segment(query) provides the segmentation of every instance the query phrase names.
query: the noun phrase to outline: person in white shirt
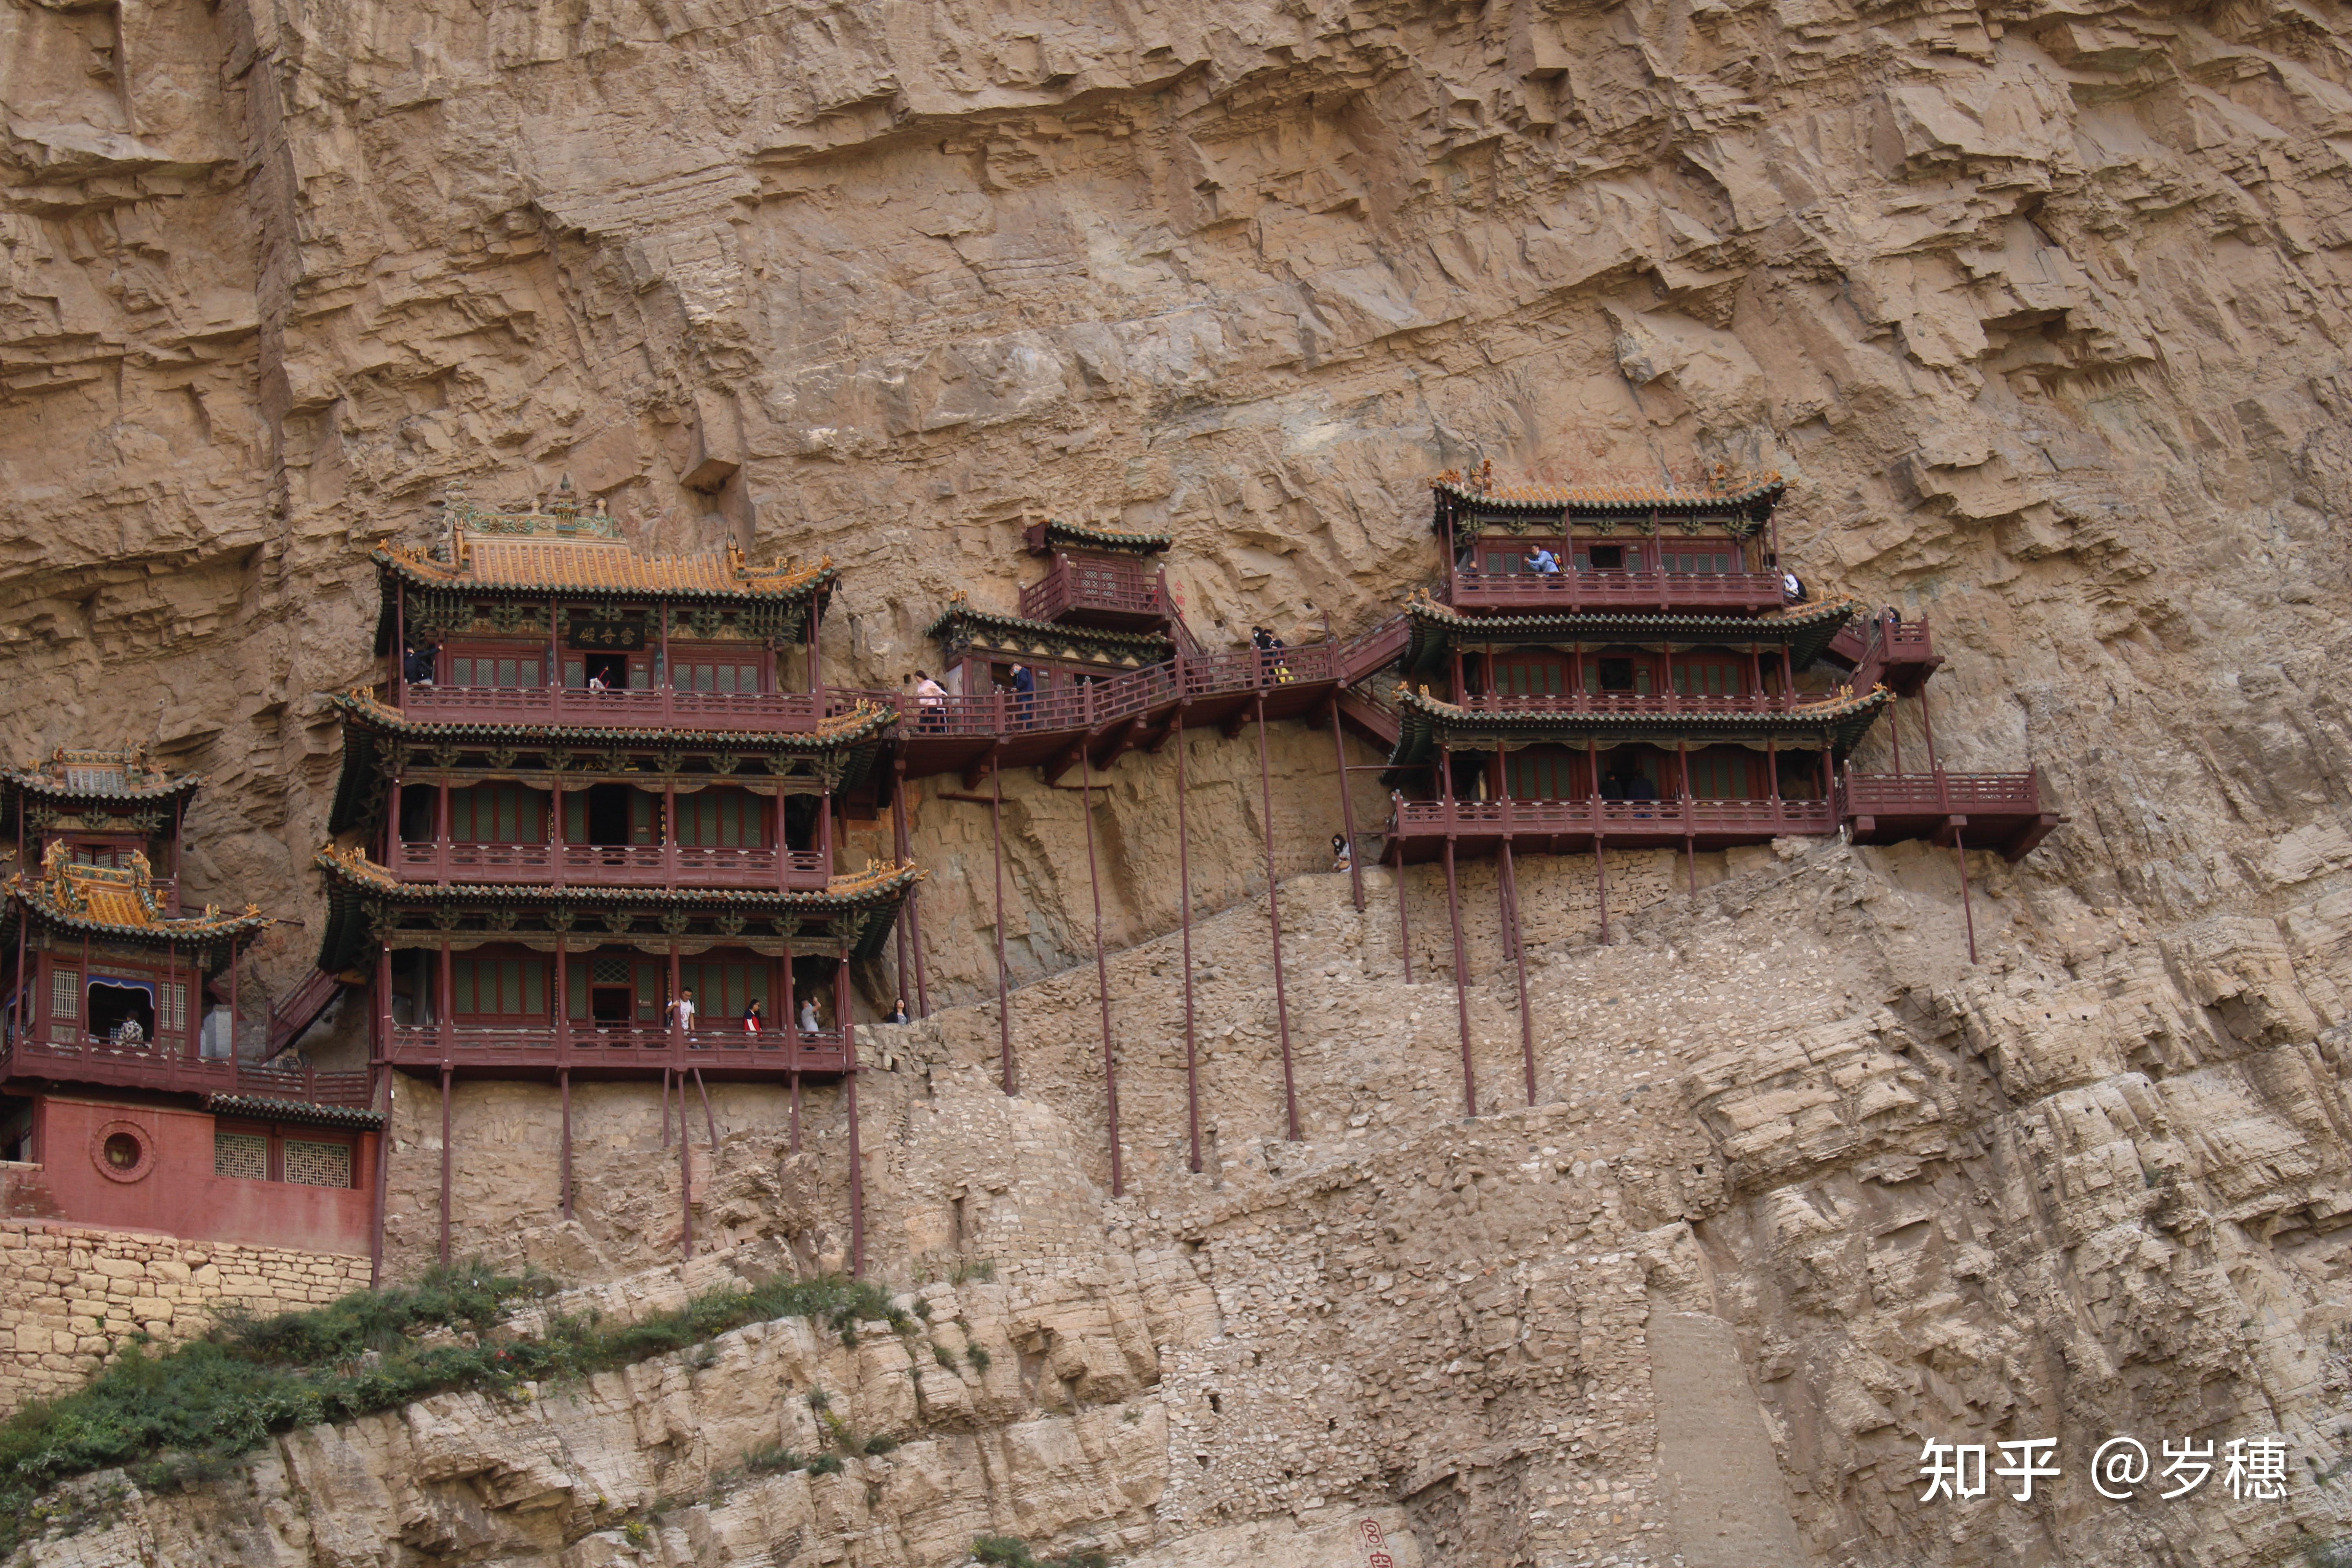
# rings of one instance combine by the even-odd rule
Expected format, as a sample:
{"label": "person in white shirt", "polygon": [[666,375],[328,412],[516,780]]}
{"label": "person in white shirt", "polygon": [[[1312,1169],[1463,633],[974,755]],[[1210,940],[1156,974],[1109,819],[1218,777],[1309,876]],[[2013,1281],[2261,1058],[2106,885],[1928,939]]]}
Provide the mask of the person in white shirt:
{"label": "person in white shirt", "polygon": [[694,1027],[697,1011],[693,992],[688,988],[682,988],[678,997],[672,1002],[670,1008],[672,1022],[683,1032],[690,1033]]}
{"label": "person in white shirt", "polygon": [[803,998],[801,1003],[798,1028],[804,1034],[813,1034],[821,1031],[821,1026],[814,1000]]}
{"label": "person in white shirt", "polygon": [[939,731],[945,727],[946,689],[924,670],[919,669],[916,673],[915,693],[919,711],[919,728],[925,731]]}

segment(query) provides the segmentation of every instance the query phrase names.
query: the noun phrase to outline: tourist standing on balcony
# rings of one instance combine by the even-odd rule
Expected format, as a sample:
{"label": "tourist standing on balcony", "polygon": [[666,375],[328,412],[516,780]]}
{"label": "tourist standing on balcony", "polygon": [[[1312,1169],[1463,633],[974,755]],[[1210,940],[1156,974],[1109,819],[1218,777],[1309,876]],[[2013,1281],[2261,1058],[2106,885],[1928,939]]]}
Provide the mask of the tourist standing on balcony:
{"label": "tourist standing on balcony", "polygon": [[670,1005],[671,1021],[681,1033],[690,1034],[694,1027],[697,1010],[692,989],[682,988],[679,994]]}
{"label": "tourist standing on balcony", "polygon": [[814,1035],[821,1032],[822,1026],[814,998],[803,997],[801,1004],[798,1024],[799,1031],[803,1035]]}
{"label": "tourist standing on balcony", "polygon": [[437,662],[437,644],[410,648],[404,658],[404,678],[410,685],[433,686]]}
{"label": "tourist standing on balcony", "polygon": [[754,1035],[761,1033],[762,1028],[762,1006],[761,999],[755,997],[750,1001],[742,1016],[742,1026],[745,1033]]}
{"label": "tourist standing on balcony", "polygon": [[910,1022],[906,1009],[903,998],[896,998],[893,1011],[884,1022],[894,1025],[903,1025]]}
{"label": "tourist standing on balcony", "polygon": [[1027,728],[1035,689],[1035,674],[1028,666],[1015,663],[1012,668],[1012,680],[1014,696],[1014,728]]}
{"label": "tourist standing on balcony", "polygon": [[1801,602],[1806,596],[1806,590],[1801,579],[1791,571],[1783,570],[1782,574],[1784,598],[1790,602]]}
{"label": "tourist standing on balcony", "polygon": [[915,696],[919,713],[919,729],[928,731],[940,731],[945,729],[945,710],[947,696],[945,689],[924,670],[919,669],[915,673]]}
{"label": "tourist standing on balcony", "polygon": [[1528,559],[1528,565],[1535,574],[1545,575],[1557,575],[1559,572],[1559,563],[1557,556],[1546,548],[1537,547]]}

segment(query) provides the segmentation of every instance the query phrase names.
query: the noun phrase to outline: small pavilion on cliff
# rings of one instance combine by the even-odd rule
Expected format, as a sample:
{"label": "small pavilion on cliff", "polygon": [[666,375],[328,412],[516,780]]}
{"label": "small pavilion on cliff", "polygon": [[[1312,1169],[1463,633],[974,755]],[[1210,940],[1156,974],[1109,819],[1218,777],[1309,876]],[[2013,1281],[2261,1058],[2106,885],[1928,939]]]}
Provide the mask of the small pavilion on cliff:
{"label": "small pavilion on cliff", "polygon": [[20,845],[19,868],[0,889],[0,1155],[17,1163],[0,1183],[7,1215],[163,1231],[186,1237],[351,1253],[365,1250],[380,1115],[369,1108],[366,1074],[315,1071],[289,1058],[268,1061],[270,1012],[239,992],[239,957],[270,922],[257,909],[182,910],[176,877],[153,874],[151,852],[177,868],[184,806],[202,781],[154,769],[141,753],[77,751],[0,776],[0,800]]}

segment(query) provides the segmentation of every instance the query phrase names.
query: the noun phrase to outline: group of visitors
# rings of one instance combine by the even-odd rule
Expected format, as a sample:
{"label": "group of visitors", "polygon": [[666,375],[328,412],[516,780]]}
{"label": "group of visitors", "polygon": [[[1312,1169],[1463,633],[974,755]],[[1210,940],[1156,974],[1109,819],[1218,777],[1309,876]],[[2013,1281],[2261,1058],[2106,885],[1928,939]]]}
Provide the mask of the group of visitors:
{"label": "group of visitors", "polygon": [[[698,1012],[693,990],[683,986],[667,1009],[667,1021],[681,1032],[690,1036],[696,1027]],[[798,1031],[806,1036],[822,1033],[824,1026],[814,997],[802,996],[797,1021]],[[763,1000],[754,997],[749,1002],[741,1016],[740,1023],[743,1033],[756,1035],[764,1030]]]}
{"label": "group of visitors", "polygon": [[1259,653],[1262,678],[1269,677],[1276,683],[1288,684],[1294,678],[1286,657],[1286,644],[1268,627],[1254,625],[1251,633],[1251,644]]}

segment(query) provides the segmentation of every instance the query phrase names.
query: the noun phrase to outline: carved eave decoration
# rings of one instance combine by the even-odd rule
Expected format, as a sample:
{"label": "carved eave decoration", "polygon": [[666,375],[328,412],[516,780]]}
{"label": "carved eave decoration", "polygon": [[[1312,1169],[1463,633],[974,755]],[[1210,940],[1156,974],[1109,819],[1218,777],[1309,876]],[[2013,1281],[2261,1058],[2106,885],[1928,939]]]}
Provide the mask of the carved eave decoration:
{"label": "carved eave decoration", "polygon": [[926,633],[938,641],[950,661],[971,655],[1024,663],[1045,662],[1109,674],[1148,668],[1172,658],[1175,646],[1168,638],[1150,634],[1108,631],[1026,619],[974,609],[959,594]]}

